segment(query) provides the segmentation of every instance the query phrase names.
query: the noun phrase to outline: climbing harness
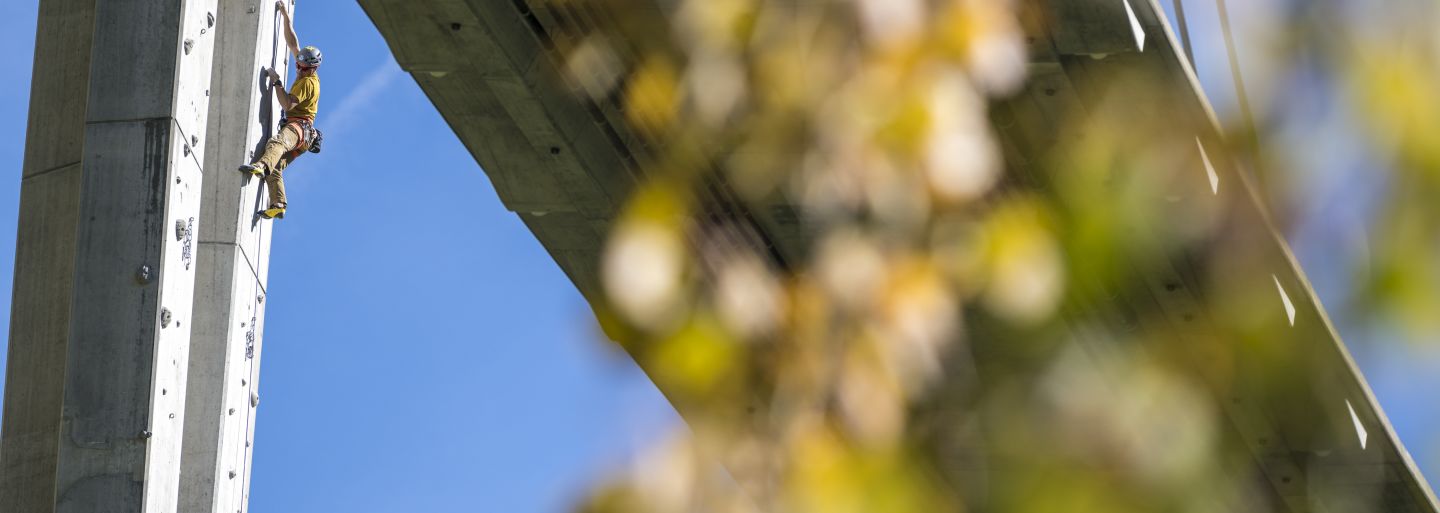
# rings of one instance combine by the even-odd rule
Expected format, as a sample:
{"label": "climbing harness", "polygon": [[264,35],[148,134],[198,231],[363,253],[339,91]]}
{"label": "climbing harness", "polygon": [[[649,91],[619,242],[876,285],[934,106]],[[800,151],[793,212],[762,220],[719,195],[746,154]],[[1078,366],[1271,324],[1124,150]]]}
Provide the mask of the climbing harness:
{"label": "climbing harness", "polygon": [[296,132],[299,138],[294,150],[286,154],[286,158],[293,160],[306,152],[320,153],[320,144],[323,134],[314,126],[312,117],[292,117],[281,118],[279,125],[279,131],[290,127]]}

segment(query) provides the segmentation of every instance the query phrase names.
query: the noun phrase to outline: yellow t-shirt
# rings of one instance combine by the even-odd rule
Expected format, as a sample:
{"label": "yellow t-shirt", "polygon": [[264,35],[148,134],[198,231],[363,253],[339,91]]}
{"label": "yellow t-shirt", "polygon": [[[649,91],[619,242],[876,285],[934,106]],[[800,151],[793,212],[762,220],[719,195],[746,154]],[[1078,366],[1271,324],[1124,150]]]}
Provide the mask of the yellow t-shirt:
{"label": "yellow t-shirt", "polygon": [[314,119],[318,111],[318,102],[320,91],[318,76],[313,74],[297,78],[292,86],[289,94],[297,99],[296,103],[287,113],[287,117],[305,117]]}

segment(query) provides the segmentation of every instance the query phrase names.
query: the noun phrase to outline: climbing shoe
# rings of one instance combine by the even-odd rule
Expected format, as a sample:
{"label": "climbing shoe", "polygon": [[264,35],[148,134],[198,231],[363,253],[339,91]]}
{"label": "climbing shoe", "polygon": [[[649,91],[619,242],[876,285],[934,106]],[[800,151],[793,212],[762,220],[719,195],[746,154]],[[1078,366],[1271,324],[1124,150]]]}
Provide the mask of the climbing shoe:
{"label": "climbing shoe", "polygon": [[279,207],[272,207],[264,210],[259,214],[266,219],[283,219],[286,209],[283,205]]}
{"label": "climbing shoe", "polygon": [[248,173],[255,176],[262,176],[265,174],[265,170],[263,166],[256,164],[251,164],[241,165],[239,168],[240,171]]}

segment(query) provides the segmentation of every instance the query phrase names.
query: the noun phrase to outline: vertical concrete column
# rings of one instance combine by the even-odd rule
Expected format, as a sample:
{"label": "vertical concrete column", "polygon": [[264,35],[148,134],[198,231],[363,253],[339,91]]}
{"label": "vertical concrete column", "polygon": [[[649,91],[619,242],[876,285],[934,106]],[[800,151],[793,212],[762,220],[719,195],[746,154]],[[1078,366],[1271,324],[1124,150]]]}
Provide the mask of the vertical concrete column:
{"label": "vertical concrete column", "polygon": [[[7,429],[5,445],[23,447],[17,453],[53,453],[53,464],[1,476],[7,490],[3,511],[92,512],[97,511],[176,512],[191,303],[194,284],[194,245],[199,213],[201,145],[206,121],[215,0],[43,0],[36,88],[55,65],[63,70],[55,91],[36,91],[31,118],[61,115],[69,124],[76,104],[83,104],[83,124],[77,133],[67,123],[54,135],[46,128],[31,132],[23,196],[36,213],[22,217],[17,278],[43,275],[69,290],[66,295],[17,281],[14,299],[17,311],[40,303],[40,309],[25,312],[12,332],[12,355],[47,367],[57,351],[63,359],[58,390],[45,369],[28,369],[11,378],[7,396],[26,394],[31,414],[39,415],[24,422],[53,425],[56,438]],[[46,42],[49,23],[56,23],[55,37],[83,39],[76,34],[89,31],[85,73],[72,68],[81,58],[75,41]],[[41,147],[59,145],[51,157],[73,150],[51,170],[28,174],[48,154]],[[45,472],[53,476],[49,487],[20,490],[11,486],[42,487]],[[33,251],[45,252],[49,262],[34,258]]]}
{"label": "vertical concrete column", "polygon": [[0,428],[0,511],[50,513],[54,511],[56,468],[74,271],[77,221],[79,213],[81,165],[90,64],[95,0],[47,0],[40,3],[22,182],[3,416]]}
{"label": "vertical concrete column", "polygon": [[271,223],[255,215],[266,204],[262,181],[237,172],[236,167],[251,160],[273,133],[281,112],[261,69],[272,67],[285,74],[288,54],[281,32],[280,20],[272,0],[222,1],[217,18],[218,35],[212,81],[201,222],[188,385],[180,501],[183,512],[239,512],[248,510],[248,489],[255,414],[258,403],[258,378]]}

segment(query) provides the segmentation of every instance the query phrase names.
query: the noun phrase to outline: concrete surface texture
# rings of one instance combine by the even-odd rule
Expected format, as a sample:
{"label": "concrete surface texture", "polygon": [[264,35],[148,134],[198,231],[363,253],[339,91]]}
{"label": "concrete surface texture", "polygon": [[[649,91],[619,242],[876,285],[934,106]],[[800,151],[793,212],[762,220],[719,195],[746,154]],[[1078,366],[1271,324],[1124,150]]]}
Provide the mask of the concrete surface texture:
{"label": "concrete surface texture", "polygon": [[246,505],[268,250],[269,226],[252,215],[263,194],[260,183],[234,171],[270,134],[277,110],[260,76],[260,66],[284,69],[286,51],[274,38],[278,18],[272,2],[226,0],[45,0],[41,2],[22,194],[23,201],[10,338],[5,420],[0,440],[0,511],[244,511]]}
{"label": "concrete surface texture", "polygon": [[285,78],[289,53],[283,40],[281,16],[270,1],[222,1],[215,16],[216,55],[210,89],[211,104],[205,165],[205,181],[196,258],[197,272],[182,465],[181,511],[192,512],[235,512],[248,510],[250,466],[259,393],[258,385],[264,318],[264,303],[272,222],[259,219],[255,214],[266,205],[263,181],[235,171],[239,164],[249,162],[273,133],[282,112],[261,69],[274,68]]}
{"label": "concrete surface texture", "polygon": [[[215,11],[216,1],[162,2],[116,0],[93,2],[93,26],[63,24],[61,37],[83,40],[90,31],[91,45],[61,58],[81,59],[88,53],[88,72],[63,77],[85,85],[63,85],[87,92],[81,133],[49,140],[31,135],[29,145],[62,144],[79,148],[78,189],[58,190],[40,201],[75,205],[73,249],[47,263],[17,264],[17,274],[56,274],[68,271],[72,289],[68,307],[50,313],[68,326],[66,335],[51,342],[64,345],[65,362],[61,380],[59,436],[53,468],[54,488],[7,495],[0,509],[12,511],[176,510],[194,279],[194,243],[201,196],[204,129],[208,115],[213,33],[207,33],[207,14]],[[35,97],[31,112],[32,119],[81,100],[78,96]],[[11,383],[33,379],[32,370],[14,367]],[[26,305],[36,300],[17,289],[14,305]],[[52,17],[41,14],[41,34],[51,33]],[[30,338],[21,324],[12,333],[12,341]],[[50,270],[45,267],[71,260],[74,268]],[[64,10],[71,2],[46,2]],[[44,44],[36,53],[53,51]]]}
{"label": "concrete surface texture", "polygon": [[94,0],[59,0],[43,2],[39,11],[35,61],[45,63],[46,72],[33,75],[22,182],[12,320],[9,340],[4,422],[0,430],[0,510],[54,512],[56,467],[72,294],[82,171],[81,164],[89,83]]}

